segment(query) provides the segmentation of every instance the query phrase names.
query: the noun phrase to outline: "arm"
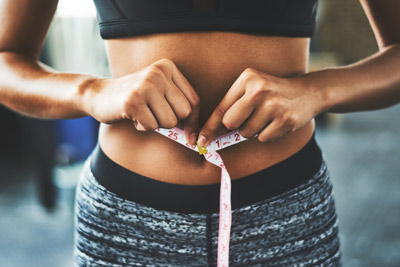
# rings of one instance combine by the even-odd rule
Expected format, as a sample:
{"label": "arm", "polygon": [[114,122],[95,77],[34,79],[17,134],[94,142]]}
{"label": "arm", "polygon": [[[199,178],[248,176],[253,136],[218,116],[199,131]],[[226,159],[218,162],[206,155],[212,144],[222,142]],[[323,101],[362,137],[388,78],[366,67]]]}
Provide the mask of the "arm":
{"label": "arm", "polygon": [[200,131],[198,142],[200,146],[206,146],[214,139],[218,132],[223,132],[225,128],[229,130],[239,129],[241,135],[248,138],[258,134],[257,138],[261,142],[271,142],[306,125],[317,115],[325,111],[340,113],[384,108],[400,102],[400,15],[400,1],[394,0],[360,0],[367,15],[379,45],[379,51],[373,55],[352,65],[318,71],[292,78],[280,78],[249,68],[243,71],[219,104]]}
{"label": "arm", "polygon": [[311,73],[298,78],[310,91],[318,93],[320,98],[320,104],[316,111],[319,113],[325,111],[339,113],[377,109],[387,107],[400,102],[400,16],[398,15],[400,11],[400,1],[392,0],[387,1],[371,0],[361,0],[361,3],[366,13],[371,25],[379,46],[379,51],[373,55],[352,65],[337,68],[323,70]]}
{"label": "arm", "polygon": [[49,25],[57,7],[58,0],[2,0],[0,7],[0,104],[20,113],[41,118],[75,118],[89,115],[104,123],[112,123],[125,120],[133,120],[137,130],[144,131],[153,130],[159,127],[171,128],[177,126],[179,120],[184,120],[184,126],[186,137],[189,143],[194,144],[197,137],[196,132],[198,127],[199,103],[199,98],[194,89],[172,61],[168,59],[161,59],[135,72],[122,77],[105,79],[88,75],[57,72],[39,62],[39,57]]}
{"label": "arm", "polygon": [[94,77],[76,74],[57,73],[46,66],[40,64],[38,60],[48,28],[57,6],[57,0],[37,0],[33,1],[27,0],[9,0],[2,2],[0,9],[0,53],[0,103],[18,112],[31,116],[43,118],[66,118],[79,117],[87,115],[82,109],[81,100],[84,86]]}

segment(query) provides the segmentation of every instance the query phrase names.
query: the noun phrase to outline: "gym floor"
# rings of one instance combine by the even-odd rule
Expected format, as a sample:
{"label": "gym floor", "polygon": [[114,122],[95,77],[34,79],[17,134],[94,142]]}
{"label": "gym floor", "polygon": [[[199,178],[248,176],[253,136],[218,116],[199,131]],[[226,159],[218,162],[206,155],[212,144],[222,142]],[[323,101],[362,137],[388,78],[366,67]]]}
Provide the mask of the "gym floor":
{"label": "gym floor", "polygon": [[[400,105],[383,110],[360,113],[355,113],[330,117],[326,126],[318,126],[317,139],[322,149],[331,172],[340,224],[340,229],[344,266],[356,267],[381,266],[400,266],[400,177]],[[65,189],[60,191],[57,207],[53,212],[47,212],[38,202],[32,170],[32,163],[28,160],[0,161],[0,266],[43,266],[71,266],[73,235],[72,191]],[[69,171],[72,180],[77,174],[76,169]]]}

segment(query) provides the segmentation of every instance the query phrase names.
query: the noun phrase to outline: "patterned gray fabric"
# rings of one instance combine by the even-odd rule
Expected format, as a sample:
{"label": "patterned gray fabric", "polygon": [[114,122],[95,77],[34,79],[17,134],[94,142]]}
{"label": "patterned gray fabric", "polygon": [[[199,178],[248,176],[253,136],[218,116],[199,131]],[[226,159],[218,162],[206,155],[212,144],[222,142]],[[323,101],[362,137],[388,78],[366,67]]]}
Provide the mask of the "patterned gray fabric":
{"label": "patterned gray fabric", "polygon": [[[123,199],[98,184],[90,169],[88,160],[81,175],[76,194],[76,203],[74,261],[74,266],[216,266],[216,258],[218,231],[218,213],[205,214],[181,213],[159,210]],[[338,220],[336,214],[329,172],[324,161],[319,171],[305,183],[279,195],[232,211],[232,222],[230,252],[230,266],[341,266],[341,255],[338,234]]]}

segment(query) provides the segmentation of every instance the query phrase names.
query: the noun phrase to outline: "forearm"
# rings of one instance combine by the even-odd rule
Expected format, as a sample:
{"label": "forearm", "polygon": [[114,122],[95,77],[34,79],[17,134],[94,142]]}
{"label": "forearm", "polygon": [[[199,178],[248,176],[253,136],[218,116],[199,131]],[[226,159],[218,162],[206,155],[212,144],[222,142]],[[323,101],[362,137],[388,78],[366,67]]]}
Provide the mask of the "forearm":
{"label": "forearm", "polygon": [[74,74],[68,73],[58,73],[38,64],[35,60],[21,54],[10,52],[2,52],[0,55],[0,104],[20,113],[33,117],[53,119],[61,119],[82,117],[88,115],[85,110],[84,103],[85,92],[96,80],[95,78],[87,75]]}
{"label": "forearm", "polygon": [[331,69],[327,69],[309,73],[303,76],[295,78],[305,85],[306,88],[316,96],[318,108],[318,113],[324,112],[342,113],[378,109],[390,106],[400,102],[400,45],[394,45],[384,49],[369,57],[352,65]]}

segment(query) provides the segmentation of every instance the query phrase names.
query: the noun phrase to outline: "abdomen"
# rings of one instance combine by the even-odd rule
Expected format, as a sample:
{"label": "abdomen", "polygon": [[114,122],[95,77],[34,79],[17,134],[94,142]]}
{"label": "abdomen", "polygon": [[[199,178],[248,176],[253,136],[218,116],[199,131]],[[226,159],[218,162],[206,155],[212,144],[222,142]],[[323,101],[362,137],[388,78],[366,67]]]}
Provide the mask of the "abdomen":
{"label": "abdomen", "polygon": [[[184,32],[180,33],[156,34],[131,38],[107,40],[107,48],[110,65],[113,76],[121,76],[138,70],[162,58],[168,58],[173,61],[191,84],[200,97],[200,127],[206,121],[233,83],[246,68],[251,67],[263,72],[282,77],[295,76],[307,72],[308,38],[288,38],[225,32]],[[137,132],[130,121],[111,125],[101,125],[100,144],[105,153],[117,163],[133,171],[157,180],[181,184],[202,184],[217,183],[220,178],[220,170],[205,161],[202,156],[154,132]],[[232,179],[237,179],[268,167],[288,157],[298,151],[311,137],[314,127],[313,122],[288,135],[273,143],[261,143],[256,139],[246,141],[224,150],[220,153],[224,160]]]}

